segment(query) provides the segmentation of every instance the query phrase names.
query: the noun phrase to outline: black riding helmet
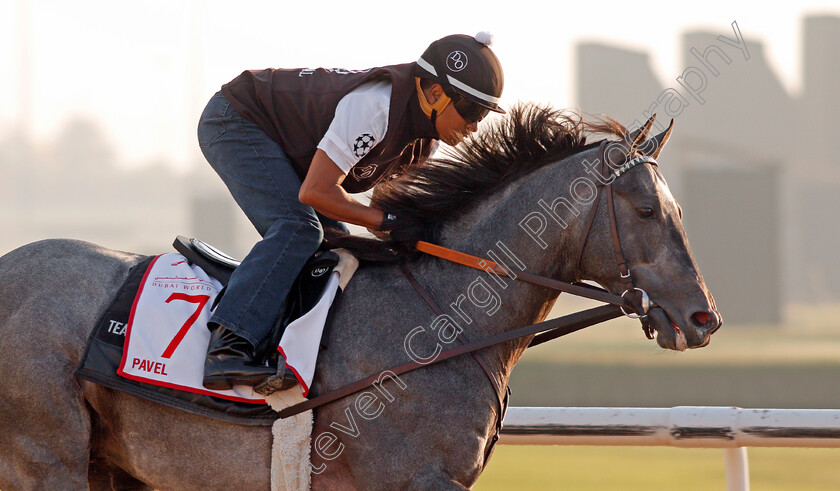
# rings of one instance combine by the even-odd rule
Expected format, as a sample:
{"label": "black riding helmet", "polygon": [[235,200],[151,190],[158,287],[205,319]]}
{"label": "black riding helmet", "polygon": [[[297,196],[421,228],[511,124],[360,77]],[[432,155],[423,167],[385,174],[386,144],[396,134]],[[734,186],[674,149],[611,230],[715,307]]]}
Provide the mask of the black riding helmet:
{"label": "black riding helmet", "polygon": [[504,75],[499,61],[489,46],[492,41],[492,36],[485,32],[479,32],[475,37],[461,34],[450,35],[432,42],[417,61],[416,76],[432,79],[441,84],[445,92],[453,101],[456,111],[468,121],[479,121],[490,111],[506,113],[498,106],[504,83]]}

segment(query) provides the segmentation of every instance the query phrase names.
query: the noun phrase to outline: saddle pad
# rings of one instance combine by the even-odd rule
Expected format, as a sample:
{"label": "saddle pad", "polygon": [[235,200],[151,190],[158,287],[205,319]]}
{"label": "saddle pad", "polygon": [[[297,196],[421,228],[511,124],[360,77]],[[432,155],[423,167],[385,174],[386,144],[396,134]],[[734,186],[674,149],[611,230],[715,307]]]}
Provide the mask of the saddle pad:
{"label": "saddle pad", "polygon": [[202,385],[204,361],[211,334],[207,327],[211,306],[221,288],[221,283],[207,275],[199,266],[189,263],[182,254],[170,253],[158,256],[153,259],[142,280],[126,327],[126,337],[122,360],[117,373],[125,378],[156,385],[248,403],[266,404],[265,397],[257,393],[249,386],[235,386],[229,390],[209,390]]}
{"label": "saddle pad", "polygon": [[320,298],[312,308],[289,324],[285,329],[277,349],[284,359],[287,368],[295,375],[302,390],[304,397],[308,395],[313,378],[324,329],[332,305],[339,291],[339,286],[342,274],[340,269],[331,272],[327,269],[325,273],[331,274]]}
{"label": "saddle pad", "polygon": [[[271,426],[277,417],[276,412],[266,404],[245,403],[202,393],[185,391],[163,386],[151,385],[117,375],[117,370],[123,359],[123,350],[130,314],[141,282],[155,256],[145,258],[132,268],[121,289],[117,292],[113,301],[103,314],[90,336],[85,352],[75,374],[80,378],[158,403],[194,414],[234,423],[252,426]],[[180,320],[178,326],[182,326],[185,320]],[[190,304],[194,309],[195,305],[187,302],[177,302]],[[154,373],[155,365],[150,369]]]}

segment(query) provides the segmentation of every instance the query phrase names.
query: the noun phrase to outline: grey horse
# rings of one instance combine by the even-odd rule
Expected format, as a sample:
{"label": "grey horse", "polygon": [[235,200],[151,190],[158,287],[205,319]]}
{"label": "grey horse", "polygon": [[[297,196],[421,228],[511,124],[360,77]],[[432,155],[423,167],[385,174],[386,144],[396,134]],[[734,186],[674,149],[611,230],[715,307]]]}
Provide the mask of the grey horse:
{"label": "grey horse", "polygon": [[[0,489],[269,489],[271,429],[242,426],[191,415],[73,377],[92,327],[140,256],[73,240],[49,240],[26,245],[0,258]],[[328,329],[328,346],[321,355],[312,391],[319,394],[372,374],[383,373],[375,387],[317,408],[312,443],[313,489],[461,489],[473,486],[485,466],[499,415],[498,393],[474,358],[464,355],[395,377],[384,371],[409,359],[430,360],[459,336],[474,340],[545,319],[558,292],[417,254],[407,256],[406,266],[441,307],[445,315],[435,315],[394,263],[372,263],[359,269],[343,295]],[[604,195],[593,189],[607,176],[593,174],[601,145],[586,143],[586,135],[610,133],[611,151],[606,153],[610,168],[617,168],[629,157],[643,153],[657,158],[671,130],[647,139],[648,126],[629,136],[616,122],[588,126],[578,118],[538,106],[522,106],[442,159],[430,162],[382,185],[373,203],[411,210],[428,225],[429,236],[440,244],[469,254],[499,258],[509,267],[567,281],[579,278],[596,282],[616,294],[622,294]],[[621,250],[635,286],[644,289],[657,306],[649,316],[661,348],[680,349],[705,346],[722,321],[691,254],[681,222],[681,212],[656,165],[639,165],[612,182]],[[486,349],[476,354],[503,388],[515,364],[531,339],[526,338]],[[600,202],[589,230],[586,211]]]}

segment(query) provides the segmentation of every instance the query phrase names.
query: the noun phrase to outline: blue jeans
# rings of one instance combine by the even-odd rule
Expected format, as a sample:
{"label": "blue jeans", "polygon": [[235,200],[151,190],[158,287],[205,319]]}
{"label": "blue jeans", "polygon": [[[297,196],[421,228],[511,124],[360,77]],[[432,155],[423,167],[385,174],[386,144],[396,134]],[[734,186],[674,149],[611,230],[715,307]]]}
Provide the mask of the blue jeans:
{"label": "blue jeans", "polygon": [[202,115],[198,127],[198,139],[204,156],[226,185],[237,203],[263,238],[256,244],[233,274],[209,322],[223,326],[256,345],[269,333],[281,312],[284,301],[294,281],[306,262],[316,251],[323,239],[322,223],[346,230],[343,224],[319,214],[312,208],[301,203],[298,198],[301,182],[294,170],[292,162],[280,146],[254,123],[241,117],[219,91],[211,98]]}

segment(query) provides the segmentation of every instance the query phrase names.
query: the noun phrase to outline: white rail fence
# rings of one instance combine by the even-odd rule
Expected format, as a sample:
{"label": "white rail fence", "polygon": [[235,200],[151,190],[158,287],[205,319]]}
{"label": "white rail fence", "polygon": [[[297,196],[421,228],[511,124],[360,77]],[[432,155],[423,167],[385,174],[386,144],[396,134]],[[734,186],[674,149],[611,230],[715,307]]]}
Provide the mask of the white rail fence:
{"label": "white rail fence", "polygon": [[681,406],[670,408],[580,408],[510,407],[506,415],[499,443],[519,445],[599,445],[622,446],[670,446],[692,448],[723,448],[727,491],[749,491],[749,477],[746,447],[813,447],[840,448],[840,410],[814,409],[745,409],[734,407],[707,407]]}

